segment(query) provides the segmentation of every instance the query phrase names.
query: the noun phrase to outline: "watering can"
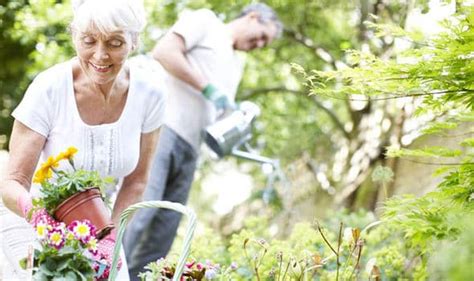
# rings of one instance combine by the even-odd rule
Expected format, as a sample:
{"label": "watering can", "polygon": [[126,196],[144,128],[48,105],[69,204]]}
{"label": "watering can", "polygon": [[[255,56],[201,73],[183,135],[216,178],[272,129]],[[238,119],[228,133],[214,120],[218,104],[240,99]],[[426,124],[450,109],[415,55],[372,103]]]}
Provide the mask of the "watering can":
{"label": "watering can", "polygon": [[[251,151],[248,142],[252,136],[252,129],[254,121],[260,114],[260,108],[255,103],[248,101],[243,101],[239,106],[239,108],[220,120],[209,126],[204,130],[204,140],[211,150],[217,154],[221,158],[230,155],[249,160],[274,165],[278,160],[265,157]],[[242,150],[244,147],[247,151]]]}
{"label": "watering can", "polygon": [[260,114],[260,108],[254,103],[249,101],[245,101],[240,104],[239,108],[227,116],[206,128],[204,132],[204,140],[211,150],[217,154],[221,158],[229,155],[248,160],[254,161],[262,164],[262,169],[267,178],[267,186],[264,191],[263,196],[263,200],[268,203],[273,195],[269,193],[275,192],[273,185],[276,180],[280,180],[286,184],[288,190],[289,186],[282,170],[278,159],[269,158],[261,155],[254,151],[248,143],[252,136],[252,130],[254,121]]}
{"label": "watering can", "polygon": [[249,140],[251,136],[251,132],[252,124],[255,119],[260,113],[260,108],[254,103],[248,101],[244,101],[240,105],[238,109],[222,119],[207,127],[204,133],[204,139],[207,145],[221,158],[232,153],[233,150]]}

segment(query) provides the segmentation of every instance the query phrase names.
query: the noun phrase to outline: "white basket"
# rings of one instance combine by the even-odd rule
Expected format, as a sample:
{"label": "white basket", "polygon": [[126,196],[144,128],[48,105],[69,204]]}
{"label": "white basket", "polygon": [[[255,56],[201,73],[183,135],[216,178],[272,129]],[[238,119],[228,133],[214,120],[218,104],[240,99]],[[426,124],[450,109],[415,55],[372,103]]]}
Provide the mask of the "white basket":
{"label": "white basket", "polygon": [[114,255],[110,273],[108,280],[115,280],[118,268],[117,268],[120,253],[123,235],[125,231],[126,223],[132,214],[139,209],[152,208],[161,208],[173,210],[181,213],[187,216],[188,220],[184,241],[179,260],[173,277],[173,281],[179,281],[184,269],[185,264],[190,252],[191,241],[193,236],[196,225],[196,216],[193,210],[179,203],[164,201],[145,201],[132,205],[123,211],[120,217],[120,222],[117,234],[116,242],[114,250]]}

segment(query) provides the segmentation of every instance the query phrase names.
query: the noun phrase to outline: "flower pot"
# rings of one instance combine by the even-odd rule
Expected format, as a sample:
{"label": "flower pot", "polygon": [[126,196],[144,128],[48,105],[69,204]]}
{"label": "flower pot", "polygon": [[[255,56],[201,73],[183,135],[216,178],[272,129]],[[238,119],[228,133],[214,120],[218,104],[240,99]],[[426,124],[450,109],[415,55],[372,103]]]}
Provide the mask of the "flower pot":
{"label": "flower pot", "polygon": [[54,217],[60,221],[69,224],[76,220],[82,220],[86,219],[96,226],[96,237],[100,239],[107,235],[114,227],[108,210],[101,197],[100,189],[96,188],[92,188],[76,194],[63,201],[54,211]]}

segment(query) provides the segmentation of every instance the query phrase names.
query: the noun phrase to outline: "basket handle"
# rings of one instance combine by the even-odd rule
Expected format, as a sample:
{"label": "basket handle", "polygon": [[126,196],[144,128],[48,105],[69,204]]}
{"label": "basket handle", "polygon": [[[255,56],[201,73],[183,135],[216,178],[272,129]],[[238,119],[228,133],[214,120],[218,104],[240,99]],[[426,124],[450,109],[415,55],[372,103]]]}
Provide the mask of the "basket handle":
{"label": "basket handle", "polygon": [[115,280],[118,268],[117,267],[121,248],[121,244],[125,230],[126,223],[132,214],[139,209],[150,208],[161,208],[173,210],[182,213],[188,217],[188,221],[183,245],[178,263],[173,277],[173,281],[179,281],[184,269],[185,263],[190,251],[191,242],[196,225],[196,216],[194,211],[190,208],[178,203],[166,201],[146,201],[131,205],[121,213],[120,222],[113,254],[113,260],[108,281],[113,281]]}

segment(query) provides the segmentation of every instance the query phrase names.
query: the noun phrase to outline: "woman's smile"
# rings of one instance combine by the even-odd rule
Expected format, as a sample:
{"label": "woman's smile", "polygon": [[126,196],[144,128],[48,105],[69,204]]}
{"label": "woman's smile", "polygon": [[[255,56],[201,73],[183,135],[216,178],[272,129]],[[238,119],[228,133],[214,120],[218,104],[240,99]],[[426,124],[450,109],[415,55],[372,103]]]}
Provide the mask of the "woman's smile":
{"label": "woman's smile", "polygon": [[95,64],[91,62],[89,63],[93,68],[93,69],[97,71],[97,72],[104,73],[108,72],[112,67],[113,66],[112,64],[108,65],[105,65]]}

